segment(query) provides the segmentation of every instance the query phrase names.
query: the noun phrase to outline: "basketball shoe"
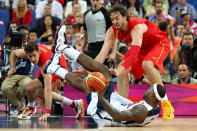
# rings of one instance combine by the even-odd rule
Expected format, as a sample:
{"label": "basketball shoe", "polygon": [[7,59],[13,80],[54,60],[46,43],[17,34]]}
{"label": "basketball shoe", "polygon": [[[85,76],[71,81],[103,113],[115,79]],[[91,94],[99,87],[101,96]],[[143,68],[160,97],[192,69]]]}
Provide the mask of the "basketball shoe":
{"label": "basketball shoe", "polygon": [[22,112],[23,113],[19,115],[18,118],[20,120],[27,120],[31,119],[31,117],[35,112],[36,114],[36,107],[32,107],[26,106],[25,110]]}
{"label": "basketball shoe", "polygon": [[55,74],[58,69],[61,68],[60,63],[60,58],[61,54],[57,53],[54,53],[51,58],[47,65],[45,66],[44,73],[47,74]]}
{"label": "basketball shoe", "polygon": [[53,54],[54,53],[57,52],[58,53],[62,53],[62,51],[69,45],[66,45],[66,41],[67,42],[65,33],[66,31],[66,26],[65,25],[61,25],[59,29],[57,30],[55,35],[54,42],[52,49]]}
{"label": "basketball shoe", "polygon": [[76,119],[78,119],[82,118],[85,112],[84,106],[84,102],[83,99],[79,99],[81,100],[74,100],[72,104],[71,105],[71,106],[74,110],[76,114]]}
{"label": "basketball shoe", "polygon": [[162,115],[163,120],[170,120],[174,118],[174,109],[171,104],[169,100],[165,100],[161,102],[161,104],[163,112],[163,117]]}

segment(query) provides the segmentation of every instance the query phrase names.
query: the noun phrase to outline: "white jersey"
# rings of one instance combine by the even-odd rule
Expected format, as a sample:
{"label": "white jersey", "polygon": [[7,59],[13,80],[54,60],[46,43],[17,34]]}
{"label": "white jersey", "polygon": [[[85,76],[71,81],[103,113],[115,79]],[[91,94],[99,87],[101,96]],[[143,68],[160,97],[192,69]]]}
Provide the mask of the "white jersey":
{"label": "white jersey", "polygon": [[157,118],[159,114],[160,110],[159,106],[155,111],[152,106],[151,106],[147,103],[145,101],[141,101],[136,103],[134,103],[127,99],[119,95],[115,92],[114,91],[111,95],[110,100],[109,100],[111,105],[118,110],[121,111],[129,110],[133,108],[133,107],[137,105],[142,104],[147,108],[148,112],[148,117],[145,118],[144,122],[143,122],[139,124],[134,121],[128,121],[114,122],[112,117],[105,111],[97,112],[97,110],[98,110],[96,106],[97,106],[98,99],[97,94],[92,95],[92,98],[93,98],[90,103],[88,107],[87,113],[92,116],[93,119],[97,122],[99,127],[102,126],[143,126],[149,123]]}

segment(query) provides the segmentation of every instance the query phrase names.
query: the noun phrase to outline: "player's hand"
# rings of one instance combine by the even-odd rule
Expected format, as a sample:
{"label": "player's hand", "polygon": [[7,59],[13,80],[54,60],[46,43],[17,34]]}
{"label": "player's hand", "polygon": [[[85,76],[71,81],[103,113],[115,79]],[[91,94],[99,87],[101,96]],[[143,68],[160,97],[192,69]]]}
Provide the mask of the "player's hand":
{"label": "player's hand", "polygon": [[119,65],[118,68],[114,69],[110,69],[110,72],[114,75],[118,76],[126,69],[121,65]]}
{"label": "player's hand", "polygon": [[98,93],[98,97],[99,99],[102,98],[105,92],[109,85],[107,84],[106,83],[105,89],[103,91],[99,92]]}
{"label": "player's hand", "polygon": [[51,115],[46,113],[40,117],[39,120],[42,121],[47,121],[48,116],[49,116]]}
{"label": "player's hand", "polygon": [[70,73],[71,76],[74,77],[86,77],[89,73],[87,70],[83,69],[79,70],[77,70]]}
{"label": "player's hand", "polygon": [[16,69],[10,69],[8,72],[8,77],[11,77],[16,71]]}
{"label": "player's hand", "polygon": [[108,57],[108,62],[113,62],[115,60],[116,56],[116,54],[115,53],[111,53]]}

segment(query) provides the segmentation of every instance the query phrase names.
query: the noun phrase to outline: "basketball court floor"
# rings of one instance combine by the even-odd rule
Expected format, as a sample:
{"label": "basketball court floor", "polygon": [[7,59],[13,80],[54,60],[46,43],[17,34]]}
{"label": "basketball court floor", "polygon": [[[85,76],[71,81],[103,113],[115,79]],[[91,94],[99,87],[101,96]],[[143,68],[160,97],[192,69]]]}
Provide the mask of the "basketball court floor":
{"label": "basketball court floor", "polygon": [[35,131],[33,130],[40,131],[62,131],[64,130],[71,131],[75,130],[80,131],[92,130],[93,131],[99,130],[108,131],[197,131],[197,116],[195,116],[188,118],[180,118],[176,117],[175,119],[168,121],[164,121],[160,118],[159,118],[151,123],[144,127],[98,127],[97,125],[91,117],[86,116],[79,120],[76,120],[74,117],[70,116],[71,117],[65,116],[51,116],[48,120],[47,122],[42,122],[38,120],[39,116],[33,116],[31,120],[18,120],[16,116],[11,116],[1,115],[0,118],[0,130],[5,131]]}

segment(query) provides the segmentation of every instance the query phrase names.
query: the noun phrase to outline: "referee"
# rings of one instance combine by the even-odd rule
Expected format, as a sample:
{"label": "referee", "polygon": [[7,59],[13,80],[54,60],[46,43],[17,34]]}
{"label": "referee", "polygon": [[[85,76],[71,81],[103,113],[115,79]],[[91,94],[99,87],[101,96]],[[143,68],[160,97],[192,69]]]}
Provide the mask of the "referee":
{"label": "referee", "polygon": [[[112,26],[112,23],[108,12],[105,8],[101,6],[101,0],[91,0],[92,8],[89,10],[85,12],[84,17],[84,28],[86,32],[85,35],[85,41],[87,41],[88,45],[88,50],[86,51],[84,51],[84,53],[94,59],[96,58],[96,57],[99,53],[102,48],[103,44],[104,44],[105,34],[108,28]],[[109,67],[109,63],[106,61],[103,63]]]}

